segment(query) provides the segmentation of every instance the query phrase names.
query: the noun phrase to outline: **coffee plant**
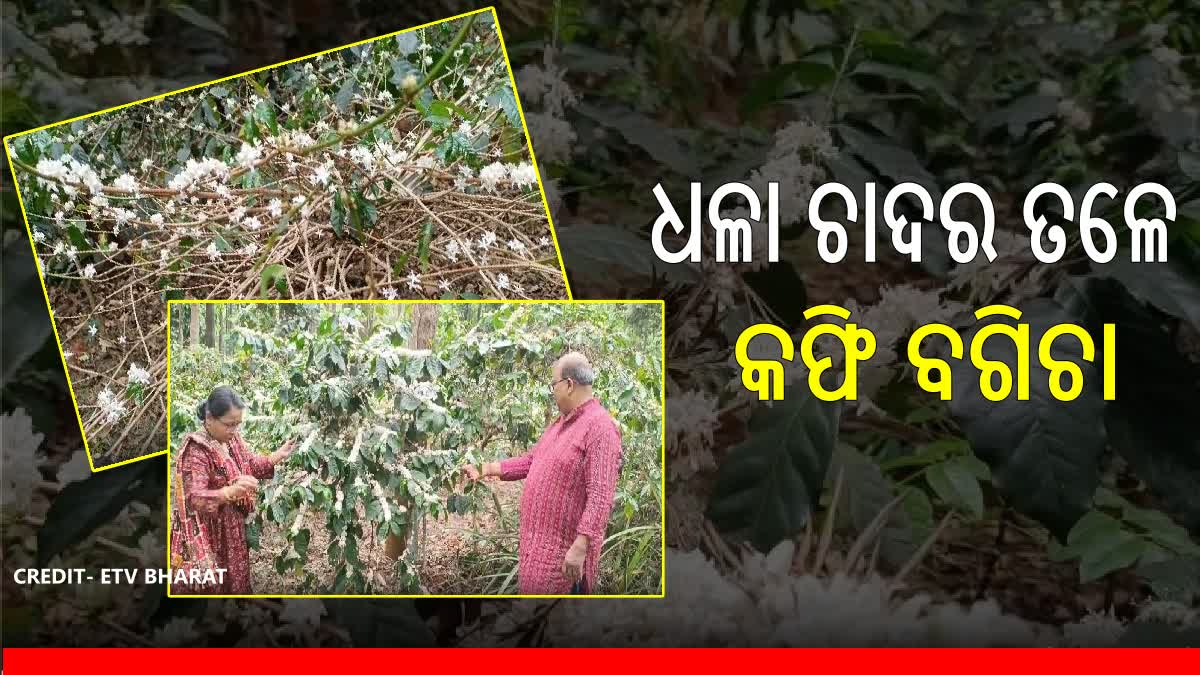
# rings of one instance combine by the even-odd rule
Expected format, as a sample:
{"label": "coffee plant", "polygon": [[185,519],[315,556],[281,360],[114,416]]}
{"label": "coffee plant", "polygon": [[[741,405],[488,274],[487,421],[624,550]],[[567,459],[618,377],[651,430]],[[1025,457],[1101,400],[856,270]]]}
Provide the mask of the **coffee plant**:
{"label": "coffee plant", "polygon": [[[492,508],[479,483],[465,486],[458,469],[463,462],[493,461],[531,446],[556,412],[545,388],[554,358],[574,348],[588,353],[600,370],[595,390],[621,424],[626,460],[610,526],[609,558],[635,556],[639,562],[620,582],[657,587],[661,544],[661,353],[654,352],[648,337],[661,332],[658,306],[458,305],[441,308],[432,349],[411,349],[412,329],[402,306],[230,306],[219,307],[233,327],[217,349],[188,345],[183,333],[172,353],[171,435],[176,448],[183,434],[199,427],[193,411],[214,385],[229,383],[246,399],[244,437],[252,448],[271,451],[289,437],[299,441],[293,454],[261,488],[259,506],[249,525],[252,545],[261,546],[265,531],[281,533],[283,544],[273,557],[274,575],[295,580],[301,588],[339,594],[423,591],[418,561],[425,521]],[[402,554],[389,571],[371,567],[362,551],[390,537],[403,541]],[[318,578],[308,561],[323,554],[334,571],[332,579]],[[183,315],[197,305],[174,304],[176,314]],[[312,547],[319,538],[325,551]]]}

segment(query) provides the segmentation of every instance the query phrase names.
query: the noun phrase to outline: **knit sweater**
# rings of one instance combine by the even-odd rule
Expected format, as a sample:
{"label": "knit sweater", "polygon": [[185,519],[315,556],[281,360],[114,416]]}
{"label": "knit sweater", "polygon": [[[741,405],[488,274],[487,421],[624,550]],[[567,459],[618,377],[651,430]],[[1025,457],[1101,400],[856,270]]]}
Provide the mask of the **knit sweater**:
{"label": "knit sweater", "polygon": [[522,595],[570,593],[572,584],[561,572],[566,553],[578,534],[588,535],[589,545],[583,568],[586,594],[595,586],[601,550],[613,502],[622,455],[620,433],[612,417],[596,398],[592,398],[552,422],[535,445],[526,454],[501,461],[501,480],[525,480],[519,511],[518,586]]}

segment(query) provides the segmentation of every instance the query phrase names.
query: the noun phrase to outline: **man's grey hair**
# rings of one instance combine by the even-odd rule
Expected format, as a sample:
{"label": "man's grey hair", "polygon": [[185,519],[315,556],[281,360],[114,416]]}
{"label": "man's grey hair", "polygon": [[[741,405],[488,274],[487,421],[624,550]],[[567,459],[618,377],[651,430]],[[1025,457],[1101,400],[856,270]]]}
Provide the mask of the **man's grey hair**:
{"label": "man's grey hair", "polygon": [[595,372],[593,368],[585,363],[573,362],[564,364],[561,371],[564,378],[568,378],[581,385],[593,385],[595,378]]}

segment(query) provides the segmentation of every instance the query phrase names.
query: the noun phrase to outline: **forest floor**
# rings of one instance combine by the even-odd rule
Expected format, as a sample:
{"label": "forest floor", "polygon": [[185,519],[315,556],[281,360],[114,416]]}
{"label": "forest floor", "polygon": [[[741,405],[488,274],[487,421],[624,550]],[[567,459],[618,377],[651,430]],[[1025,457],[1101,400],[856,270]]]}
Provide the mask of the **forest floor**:
{"label": "forest floor", "polygon": [[[446,514],[439,520],[428,519],[416,541],[417,561],[423,592],[429,594],[480,594],[483,590],[485,581],[465,578],[466,570],[479,568],[478,561],[495,556],[502,559],[487,566],[498,571],[505,564],[514,572],[509,591],[515,593],[516,529],[505,531],[503,522],[513,529],[514,517],[498,517],[493,500],[482,494],[476,514]],[[266,522],[261,533],[259,547],[251,550],[251,574],[255,594],[300,594],[317,592],[303,588],[304,573],[281,578],[275,569],[274,559],[288,546],[282,527]],[[366,565],[366,572],[379,594],[404,593],[395,583],[391,560],[384,554],[384,541],[369,535],[360,543],[359,556]],[[313,527],[306,570],[317,578],[316,589],[331,588],[340,568],[323,553],[330,549],[332,542],[324,527]],[[484,488],[494,492],[503,515],[516,514],[522,488],[519,482],[486,481]]]}

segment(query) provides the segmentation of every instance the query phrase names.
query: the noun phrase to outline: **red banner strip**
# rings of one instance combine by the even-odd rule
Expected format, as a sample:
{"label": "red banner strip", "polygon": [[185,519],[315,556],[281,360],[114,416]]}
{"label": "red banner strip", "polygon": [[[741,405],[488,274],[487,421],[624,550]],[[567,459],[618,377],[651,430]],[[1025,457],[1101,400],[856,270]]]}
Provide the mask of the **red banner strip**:
{"label": "red banner strip", "polygon": [[388,670],[427,672],[480,672],[511,668],[575,675],[628,672],[661,673],[676,667],[688,673],[822,672],[839,673],[860,671],[929,674],[939,671],[980,675],[1011,675],[1015,672],[1085,672],[1089,675],[1105,672],[1198,672],[1200,651],[1184,649],[1157,650],[977,649],[809,649],[803,650],[763,649],[358,649],[4,649],[3,675],[15,675],[72,672],[165,675],[178,672],[183,664],[196,664],[195,672],[203,674],[214,663],[214,672],[261,672],[266,673],[355,672],[358,668],[383,666]]}

